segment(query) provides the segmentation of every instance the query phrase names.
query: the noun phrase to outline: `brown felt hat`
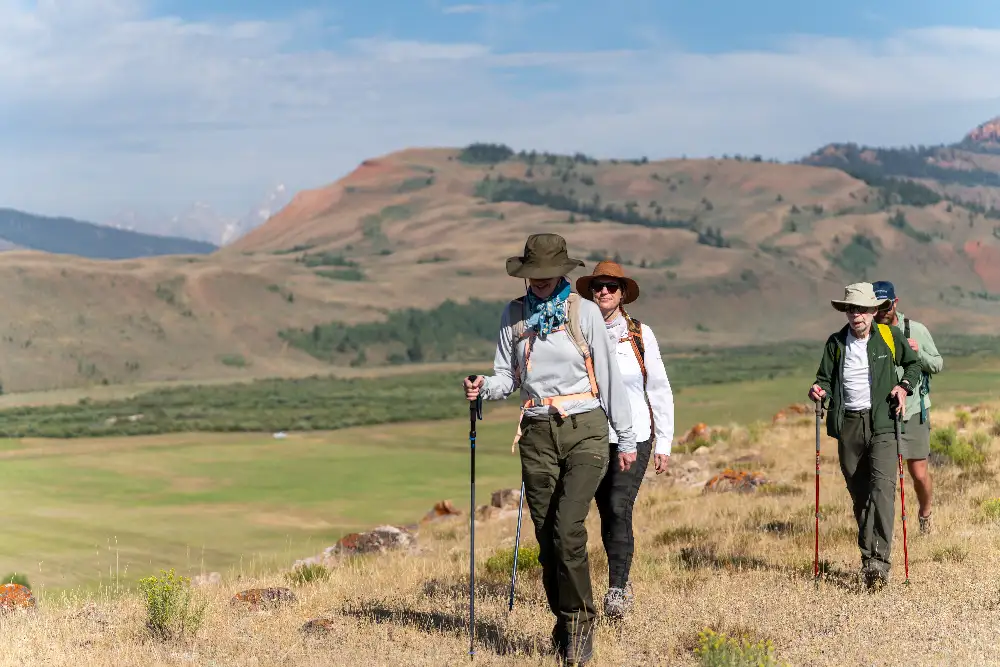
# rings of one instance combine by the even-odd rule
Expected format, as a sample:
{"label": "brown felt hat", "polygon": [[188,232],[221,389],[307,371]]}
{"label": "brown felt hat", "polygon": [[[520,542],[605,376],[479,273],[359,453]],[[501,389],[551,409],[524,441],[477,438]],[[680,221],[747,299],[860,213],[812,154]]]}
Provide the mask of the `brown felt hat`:
{"label": "brown felt hat", "polygon": [[635,280],[626,276],[621,266],[614,261],[606,260],[598,263],[595,267],[592,274],[588,276],[582,276],[576,280],[576,290],[583,297],[589,300],[593,300],[593,294],[590,284],[594,278],[602,277],[613,278],[619,281],[624,287],[622,303],[627,304],[634,302],[638,297],[640,292],[639,287]]}
{"label": "brown felt hat", "polygon": [[522,256],[509,258],[506,262],[506,269],[509,275],[517,278],[542,280],[563,277],[579,267],[586,266],[582,260],[569,257],[565,239],[557,234],[546,233],[530,235],[526,242]]}

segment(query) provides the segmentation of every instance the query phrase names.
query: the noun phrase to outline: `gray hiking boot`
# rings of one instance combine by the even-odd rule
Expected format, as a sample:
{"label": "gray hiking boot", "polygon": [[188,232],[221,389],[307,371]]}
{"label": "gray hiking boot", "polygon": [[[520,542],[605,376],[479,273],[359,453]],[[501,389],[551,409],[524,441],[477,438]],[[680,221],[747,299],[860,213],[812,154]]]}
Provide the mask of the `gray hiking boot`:
{"label": "gray hiking boot", "polygon": [[634,595],[632,590],[631,581],[623,588],[619,588],[615,587],[609,588],[604,601],[604,615],[613,619],[622,619],[632,609],[634,602]]}
{"label": "gray hiking boot", "polygon": [[919,528],[920,534],[925,535],[930,534],[932,530],[931,517],[931,513],[926,516],[920,516],[918,513]]}

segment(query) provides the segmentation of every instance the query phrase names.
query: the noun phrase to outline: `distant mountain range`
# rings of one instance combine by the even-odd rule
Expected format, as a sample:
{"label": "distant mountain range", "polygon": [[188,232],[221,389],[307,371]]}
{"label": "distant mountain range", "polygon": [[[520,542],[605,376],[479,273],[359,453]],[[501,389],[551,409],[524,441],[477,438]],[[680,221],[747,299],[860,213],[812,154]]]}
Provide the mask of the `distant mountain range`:
{"label": "distant mountain range", "polygon": [[177,254],[209,254],[218,249],[217,245],[192,239],[148,234],[105,226],[66,217],[47,217],[10,209],[0,209],[0,250],[37,250],[51,253],[75,255],[89,258],[114,260]]}
{"label": "distant mountain range", "polygon": [[154,234],[166,234],[198,240],[222,246],[227,245],[263,223],[289,203],[291,196],[285,184],[278,184],[242,217],[227,216],[218,212],[209,203],[197,202],[184,211],[167,219],[160,219],[150,216],[141,215],[134,211],[124,211],[106,221],[107,225],[115,228]]}

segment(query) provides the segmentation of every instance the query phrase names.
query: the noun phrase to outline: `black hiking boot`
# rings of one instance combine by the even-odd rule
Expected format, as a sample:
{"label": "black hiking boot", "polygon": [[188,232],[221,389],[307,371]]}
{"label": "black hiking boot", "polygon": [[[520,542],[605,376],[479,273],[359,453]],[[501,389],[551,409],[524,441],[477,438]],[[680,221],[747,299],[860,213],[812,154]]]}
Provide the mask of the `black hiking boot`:
{"label": "black hiking boot", "polygon": [[566,667],[578,667],[588,664],[593,657],[593,632],[591,628],[587,630],[568,638],[568,642],[559,656],[561,658],[560,663]]}
{"label": "black hiking boot", "polygon": [[871,566],[867,566],[862,569],[862,575],[864,583],[869,592],[873,592],[881,590],[888,585],[888,574],[877,567]]}
{"label": "black hiking boot", "polygon": [[918,513],[919,527],[919,532],[923,535],[927,535],[932,532],[931,513],[926,516],[920,516]]}
{"label": "black hiking boot", "polygon": [[552,629],[551,636],[552,650],[560,657],[564,656],[569,642],[568,634],[565,627],[562,622],[557,622]]}

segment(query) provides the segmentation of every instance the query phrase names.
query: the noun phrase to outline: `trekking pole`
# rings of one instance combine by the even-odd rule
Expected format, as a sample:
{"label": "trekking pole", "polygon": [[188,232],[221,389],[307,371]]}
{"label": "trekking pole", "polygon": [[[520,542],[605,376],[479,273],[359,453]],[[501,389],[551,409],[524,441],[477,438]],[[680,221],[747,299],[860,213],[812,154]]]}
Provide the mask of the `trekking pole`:
{"label": "trekking pole", "polygon": [[514,603],[516,576],[518,561],[519,549],[519,545],[521,530],[522,513],[524,501],[525,488],[523,479],[522,478],[520,493],[516,533],[513,557],[513,561],[509,599],[508,612],[512,611]]}
{"label": "trekking pole", "polygon": [[815,411],[816,419],[815,427],[816,431],[816,465],[815,488],[815,539],[814,562],[814,581],[818,586],[819,580],[819,521],[820,511],[819,507],[820,493],[820,455],[821,433],[821,424],[824,408],[824,399],[820,398],[816,403]]}
{"label": "trekking pole", "polygon": [[901,502],[901,511],[903,531],[903,544],[904,556],[905,578],[904,584],[909,584],[908,554],[907,545],[906,513],[905,508],[905,496],[904,489],[905,485],[901,449],[901,430],[899,414],[896,408],[899,404],[898,399],[896,405],[893,409],[895,432],[899,471],[899,478]]}
{"label": "trekking pole", "polygon": [[[474,659],[475,655],[474,645],[475,635],[475,548],[474,544],[475,522],[475,464],[476,424],[477,420],[482,420],[482,397],[480,393],[474,400],[470,401],[470,503],[470,576],[469,607],[470,621],[469,625],[470,639],[469,651],[470,659]],[[468,378],[470,382],[474,382],[477,376],[471,374]]]}

